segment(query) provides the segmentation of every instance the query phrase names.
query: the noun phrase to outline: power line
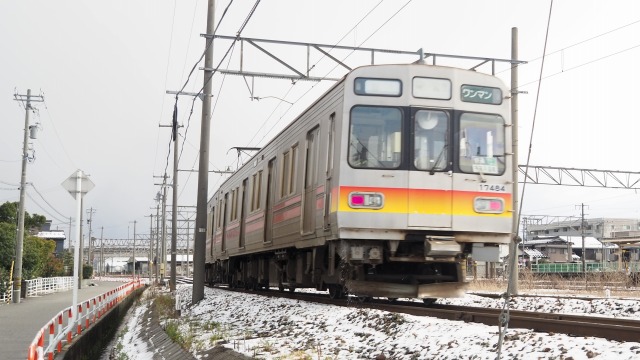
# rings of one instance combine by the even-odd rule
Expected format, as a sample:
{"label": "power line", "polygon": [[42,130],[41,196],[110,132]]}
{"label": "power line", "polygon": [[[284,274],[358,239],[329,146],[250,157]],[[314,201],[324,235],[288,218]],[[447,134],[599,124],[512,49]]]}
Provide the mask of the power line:
{"label": "power line", "polygon": [[[46,103],[46,100],[43,101],[45,110],[50,121],[56,138],[60,144],[63,151],[67,158],[73,166],[73,167],[77,168],[73,160],[67,151],[64,145],[64,142],[62,141],[55,125],[54,119],[53,118],[49,111],[47,102]],[[43,91],[43,96],[45,95]]]}
{"label": "power line", "polygon": [[30,193],[27,192],[26,194],[29,199],[31,199],[35,205],[37,205],[41,210],[54,219],[59,222],[64,222],[49,212],[32,197]]}
{"label": "power line", "polygon": [[628,48],[614,53],[612,53],[604,56],[584,63],[578,65],[549,75],[544,77],[542,77],[537,80],[532,81],[519,86],[521,88],[531,84],[537,83],[544,79],[548,79],[557,75],[565,73],[569,71],[574,70],[581,67],[592,64],[599,61],[615,56],[620,54],[640,47],[640,44]]}
{"label": "power line", "polygon": [[[640,23],[640,19],[635,21],[627,24],[611,30],[605,32],[594,36],[590,38],[583,40],[560,49],[549,53],[543,56],[547,57],[563,51],[579,45],[583,44],[601,37],[623,29],[630,26],[635,24]],[[526,62],[530,63],[542,59],[542,57],[538,57]],[[495,73],[498,74],[511,70],[511,66],[509,68]],[[531,84],[528,83],[524,85]]]}
{"label": "power line", "polygon": [[64,218],[67,218],[68,216],[64,214],[63,214],[50,204],[44,197],[37,189],[33,183],[29,183],[29,184],[46,204],[58,214]]}

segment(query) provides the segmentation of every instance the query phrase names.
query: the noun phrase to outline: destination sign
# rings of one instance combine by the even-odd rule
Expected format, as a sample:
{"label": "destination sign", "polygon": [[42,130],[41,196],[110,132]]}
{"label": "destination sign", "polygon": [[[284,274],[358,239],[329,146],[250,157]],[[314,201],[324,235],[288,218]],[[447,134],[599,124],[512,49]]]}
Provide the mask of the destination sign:
{"label": "destination sign", "polygon": [[490,104],[498,105],[502,103],[502,93],[499,88],[487,87],[468,85],[461,85],[461,97],[462,101],[467,102]]}

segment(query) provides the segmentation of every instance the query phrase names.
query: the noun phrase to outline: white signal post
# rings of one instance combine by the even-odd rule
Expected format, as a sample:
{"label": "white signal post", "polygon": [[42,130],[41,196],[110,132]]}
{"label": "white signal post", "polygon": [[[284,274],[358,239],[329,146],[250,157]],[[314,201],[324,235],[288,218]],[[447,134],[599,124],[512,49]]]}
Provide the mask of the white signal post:
{"label": "white signal post", "polygon": [[[76,210],[76,219],[80,219],[82,212],[82,197],[95,186],[91,180],[87,176],[83,174],[82,170],[78,170],[62,183],[62,185],[76,200],[77,209]],[[79,269],[77,265],[80,261],[80,250],[79,246],[80,230],[81,223],[77,220],[75,223],[75,235],[74,258],[74,277],[72,307],[72,324],[77,318],[77,313],[79,273]]]}

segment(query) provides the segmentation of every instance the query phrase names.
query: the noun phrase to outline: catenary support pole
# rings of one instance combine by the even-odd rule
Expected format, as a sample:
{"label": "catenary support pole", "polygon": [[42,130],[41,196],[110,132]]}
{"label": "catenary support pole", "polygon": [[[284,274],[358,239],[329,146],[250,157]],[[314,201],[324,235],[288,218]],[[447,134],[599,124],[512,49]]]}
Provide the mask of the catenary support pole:
{"label": "catenary support pole", "polygon": [[[513,189],[512,191],[513,203],[512,241],[510,242],[509,257],[509,266],[512,273],[509,279],[509,291],[511,295],[518,295],[518,289],[518,234],[519,214],[518,210],[519,204],[518,177],[518,82],[518,63],[511,63],[511,114],[512,124],[511,128],[512,132],[512,167]],[[514,27],[512,30],[512,51],[511,58],[515,61],[518,57],[518,28]]]}
{"label": "catenary support pole", "polygon": [[[209,149],[211,115],[212,71],[213,64],[213,37],[206,37],[206,43],[204,81],[202,113],[201,134],[198,181],[196,222],[195,230],[194,257],[194,269],[192,299],[192,303],[197,303],[204,298],[204,285],[206,241],[208,181]],[[207,23],[207,35],[213,35],[215,28],[214,24],[215,0],[208,0]]]}
{"label": "catenary support pole", "polygon": [[161,266],[161,282],[164,286],[164,281],[166,274],[166,214],[166,188],[167,190],[166,181],[167,177],[165,172],[163,182],[162,209],[162,227],[161,250],[161,258],[160,262]]}
{"label": "catenary support pole", "polygon": [[155,253],[154,263],[155,267],[155,284],[158,284],[159,276],[159,262],[160,258],[159,254],[160,234],[160,218],[159,214],[160,214],[159,210],[160,206],[160,201],[157,202],[156,211],[156,230]]}
{"label": "catenary support pole", "polygon": [[[178,134],[177,119],[174,118],[173,130],[174,151],[174,156],[172,190],[173,199],[172,200],[172,223],[171,246],[171,264],[170,287],[170,291],[176,291],[176,277],[177,235],[177,220],[178,212],[177,208],[178,198],[178,190],[177,192],[178,184]],[[178,115],[174,113],[174,117]]]}

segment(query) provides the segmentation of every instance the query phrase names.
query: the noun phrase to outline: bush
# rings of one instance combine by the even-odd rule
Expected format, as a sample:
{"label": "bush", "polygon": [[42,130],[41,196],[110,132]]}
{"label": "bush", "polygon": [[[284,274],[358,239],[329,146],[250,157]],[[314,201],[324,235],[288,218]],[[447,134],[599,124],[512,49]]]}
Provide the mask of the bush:
{"label": "bush", "polygon": [[92,278],[93,274],[93,266],[87,264],[83,264],[82,273],[82,278],[84,279],[88,279]]}

